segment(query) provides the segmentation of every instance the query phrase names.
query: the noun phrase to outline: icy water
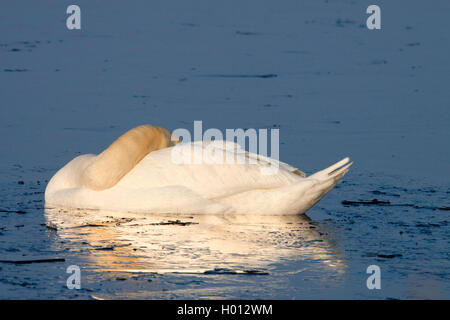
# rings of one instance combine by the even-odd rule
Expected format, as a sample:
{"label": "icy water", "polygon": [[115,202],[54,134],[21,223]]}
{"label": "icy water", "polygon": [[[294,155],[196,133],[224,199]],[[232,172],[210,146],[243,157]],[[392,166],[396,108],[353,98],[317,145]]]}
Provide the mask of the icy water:
{"label": "icy water", "polygon": [[[5,299],[179,299],[266,299],[344,298],[385,299],[450,298],[449,227],[450,159],[448,150],[450,114],[449,20],[450,6],[447,1],[378,1],[382,11],[382,30],[370,31],[365,28],[367,1],[291,1],[275,2],[266,1],[176,2],[157,4],[137,0],[126,6],[120,1],[78,1],[82,11],[82,31],[68,31],[65,26],[67,1],[1,1],[0,11],[0,298]],[[304,215],[284,217],[237,216],[153,215],[56,209],[44,209],[45,184],[58,169],[78,154],[99,152],[127,129],[145,123],[192,130],[194,120],[201,120],[206,128],[280,128],[280,159],[311,174],[349,155],[355,163],[341,184]],[[378,265],[381,270],[381,290],[369,290],[366,285],[368,265]],[[81,267],[81,290],[69,290],[66,285],[68,265]]]}

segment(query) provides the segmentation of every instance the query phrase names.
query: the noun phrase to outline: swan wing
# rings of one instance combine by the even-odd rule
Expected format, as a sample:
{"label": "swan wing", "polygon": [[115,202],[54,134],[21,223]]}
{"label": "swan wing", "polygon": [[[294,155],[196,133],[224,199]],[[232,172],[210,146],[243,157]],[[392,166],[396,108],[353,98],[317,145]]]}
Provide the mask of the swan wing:
{"label": "swan wing", "polygon": [[149,153],[146,157],[117,184],[117,188],[139,188],[160,187],[174,185],[181,185],[206,198],[222,197],[240,192],[258,189],[267,189],[287,186],[303,178],[292,171],[291,167],[281,165],[277,167],[278,162],[269,161],[263,158],[258,159],[257,155],[239,151],[239,147],[229,143],[225,148],[220,142],[210,143],[197,143],[181,144]]}

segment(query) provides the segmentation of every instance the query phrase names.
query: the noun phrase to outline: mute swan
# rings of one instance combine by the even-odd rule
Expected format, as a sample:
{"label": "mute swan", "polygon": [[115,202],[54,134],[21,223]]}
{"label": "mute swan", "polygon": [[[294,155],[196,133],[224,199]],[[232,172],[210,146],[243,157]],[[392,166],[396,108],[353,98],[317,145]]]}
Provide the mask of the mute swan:
{"label": "mute swan", "polygon": [[[284,215],[303,213],[309,209],[334,187],[349,169],[351,163],[347,157],[328,168],[307,177],[303,172],[282,162],[244,151],[237,143],[221,141],[183,143],[172,141],[170,132],[163,128],[146,125],[134,128],[124,134],[98,156],[90,154],[78,156],[63,167],[50,179],[45,192],[45,206],[150,213],[227,214],[251,214]],[[209,155],[223,155],[231,152],[238,161],[231,163],[224,163],[220,158]],[[279,169],[271,174],[263,174],[262,170],[275,166]],[[178,163],[179,158],[189,159],[194,161]],[[194,160],[200,157],[203,161],[199,164]]]}

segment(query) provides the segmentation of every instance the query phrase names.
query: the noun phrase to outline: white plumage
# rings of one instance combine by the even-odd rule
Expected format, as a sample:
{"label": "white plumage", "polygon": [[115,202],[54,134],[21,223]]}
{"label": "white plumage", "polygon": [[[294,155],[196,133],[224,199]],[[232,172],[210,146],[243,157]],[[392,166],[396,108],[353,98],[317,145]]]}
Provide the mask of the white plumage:
{"label": "white plumage", "polygon": [[[304,178],[297,169],[276,160],[245,152],[238,144],[220,141],[180,144],[150,152],[143,158],[113,186],[103,190],[96,190],[84,186],[82,177],[86,169],[92,165],[101,155],[83,155],[75,158],[55,174],[48,184],[45,194],[46,207],[57,206],[75,208],[154,213],[223,214],[251,214],[284,215],[303,213],[309,209],[336,185],[348,170],[352,163],[346,158],[326,169]],[[226,155],[235,157],[233,163],[226,163]]]}

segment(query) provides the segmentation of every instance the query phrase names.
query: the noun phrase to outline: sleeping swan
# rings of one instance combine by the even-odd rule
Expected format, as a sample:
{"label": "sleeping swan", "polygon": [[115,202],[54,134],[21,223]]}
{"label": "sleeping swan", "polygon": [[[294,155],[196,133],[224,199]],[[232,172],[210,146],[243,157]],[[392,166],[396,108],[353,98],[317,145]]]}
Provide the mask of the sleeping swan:
{"label": "sleeping swan", "polygon": [[[348,170],[352,163],[346,158],[328,168],[307,177],[303,172],[282,162],[245,151],[237,143],[226,141],[180,143],[164,128],[147,125],[137,127],[125,133],[99,155],[90,154],[78,156],[63,167],[50,179],[45,192],[45,207],[58,207],[151,213],[218,214],[249,214],[286,215],[304,213],[314,205],[338,183]],[[236,161],[230,162],[222,161],[224,156],[232,154]],[[271,174],[264,174],[263,170],[274,166],[278,169]],[[179,161],[188,159],[193,161]]]}

